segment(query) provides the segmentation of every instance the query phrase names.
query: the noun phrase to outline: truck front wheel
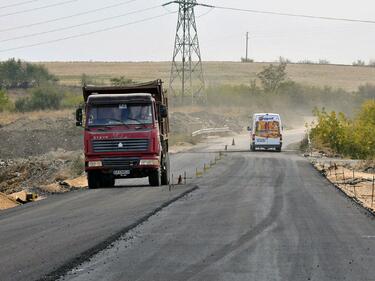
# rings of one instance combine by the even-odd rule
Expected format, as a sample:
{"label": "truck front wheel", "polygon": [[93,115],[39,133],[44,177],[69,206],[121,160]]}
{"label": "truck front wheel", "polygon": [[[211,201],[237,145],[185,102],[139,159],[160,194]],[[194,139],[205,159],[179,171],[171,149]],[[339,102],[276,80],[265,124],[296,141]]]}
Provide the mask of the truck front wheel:
{"label": "truck front wheel", "polygon": [[160,169],[158,169],[153,171],[149,174],[148,178],[149,180],[149,184],[152,186],[160,186],[161,184],[161,173]]}
{"label": "truck front wheel", "polygon": [[115,178],[113,176],[109,175],[105,175],[105,177],[103,174],[101,181],[102,179],[102,185],[105,187],[114,187],[115,185]]}
{"label": "truck front wheel", "polygon": [[89,171],[87,173],[88,187],[89,189],[93,189],[100,188],[101,187],[101,183],[100,174],[96,171]]}

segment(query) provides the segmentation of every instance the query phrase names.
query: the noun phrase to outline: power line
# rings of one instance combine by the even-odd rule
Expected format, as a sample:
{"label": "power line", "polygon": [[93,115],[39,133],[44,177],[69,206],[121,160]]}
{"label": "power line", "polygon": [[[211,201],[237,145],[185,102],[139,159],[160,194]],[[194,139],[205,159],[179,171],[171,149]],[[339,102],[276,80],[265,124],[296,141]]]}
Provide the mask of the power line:
{"label": "power line", "polygon": [[12,31],[14,30],[26,28],[40,25],[44,24],[58,21],[73,18],[75,17],[89,14],[104,10],[121,6],[128,4],[132,2],[139,1],[137,0],[129,0],[127,1],[122,1],[122,2],[111,5],[106,6],[99,8],[94,9],[83,12],[78,13],[67,16],[59,17],[48,20],[22,25],[17,26],[9,28],[1,29],[0,28],[0,32]]}
{"label": "power line", "polygon": [[1,14],[0,17],[5,17],[13,15],[21,14],[24,13],[31,12],[43,9],[45,9],[49,8],[63,5],[79,1],[80,0],[71,0],[67,1],[64,1],[46,5],[34,8],[31,8],[18,11],[9,13]]}
{"label": "power line", "polygon": [[276,12],[260,10],[245,9],[241,8],[229,7],[210,5],[205,5],[204,3],[204,6],[212,8],[215,8],[225,10],[229,10],[236,11],[253,13],[262,14],[276,15],[281,16],[296,17],[314,19],[318,19],[336,21],[342,21],[351,22],[364,23],[375,24],[375,21],[373,20],[352,19],[348,18],[328,17],[324,16],[318,16],[302,14],[285,13],[281,12]]}
{"label": "power line", "polygon": [[71,39],[87,36],[98,33],[109,31],[116,29],[117,29],[131,25],[148,21],[166,16],[175,13],[173,12],[169,13],[166,13],[152,17],[144,18],[143,19],[131,22],[125,24],[117,25],[105,28],[93,31],[69,36],[51,40],[41,42],[32,44],[25,45],[17,47],[4,49],[0,49],[0,53],[5,52],[16,50],[23,49],[31,47],[54,43]]}
{"label": "power line", "polygon": [[72,29],[74,28],[83,26],[97,23],[115,19],[130,15],[139,13],[151,10],[158,8],[160,8],[160,5],[156,6],[155,6],[138,10],[125,13],[120,15],[108,17],[96,20],[86,22],[74,25],[67,26],[59,28],[49,30],[40,32],[23,35],[2,40],[0,40],[0,44],[2,42],[14,41],[15,40],[27,38],[46,34],[61,31]]}
{"label": "power line", "polygon": [[0,9],[11,8],[9,7],[14,7],[26,4],[41,1],[39,0],[28,0],[30,1],[26,1],[12,4],[1,6],[0,5]]}
{"label": "power line", "polygon": [[212,8],[207,11],[208,12],[203,13],[196,17],[196,18],[200,18],[205,16],[212,12],[214,9],[215,8]]}

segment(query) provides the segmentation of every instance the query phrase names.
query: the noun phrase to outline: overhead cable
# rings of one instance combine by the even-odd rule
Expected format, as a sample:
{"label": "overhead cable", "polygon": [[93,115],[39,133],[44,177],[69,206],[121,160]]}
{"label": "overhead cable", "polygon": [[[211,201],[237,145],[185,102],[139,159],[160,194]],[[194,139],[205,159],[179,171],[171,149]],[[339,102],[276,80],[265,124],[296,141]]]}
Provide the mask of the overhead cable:
{"label": "overhead cable", "polygon": [[114,4],[86,11],[77,13],[70,15],[59,17],[47,20],[31,23],[17,26],[13,27],[0,29],[0,32],[4,32],[27,28],[44,24],[58,21],[72,18],[97,12],[117,7],[125,5],[139,0],[127,0],[129,1],[124,1]]}
{"label": "overhead cable", "polygon": [[1,49],[0,50],[1,53],[16,50],[28,48],[36,46],[44,45],[58,42],[81,37],[87,36],[98,33],[109,31],[116,29],[122,28],[131,25],[133,25],[144,22],[163,17],[175,13],[173,12],[169,13],[166,13],[159,15],[141,19],[142,20],[138,20],[124,24],[119,25],[115,25],[110,27],[105,28],[89,32],[82,33],[65,37],[55,39],[36,43],[25,45],[20,46],[11,48]]}

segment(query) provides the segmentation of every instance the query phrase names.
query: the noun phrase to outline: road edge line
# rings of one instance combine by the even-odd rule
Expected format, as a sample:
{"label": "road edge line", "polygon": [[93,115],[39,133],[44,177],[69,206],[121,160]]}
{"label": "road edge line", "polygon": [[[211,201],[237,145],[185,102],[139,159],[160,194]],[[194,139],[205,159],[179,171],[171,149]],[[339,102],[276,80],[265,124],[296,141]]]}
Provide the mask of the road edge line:
{"label": "road edge line", "polygon": [[110,236],[104,241],[98,244],[83,252],[77,257],[73,258],[56,269],[40,278],[35,281],[49,281],[56,280],[65,275],[70,271],[76,267],[80,265],[94,256],[100,252],[108,248],[116,241],[124,235],[133,229],[145,222],[165,208],[182,198],[200,188],[197,184],[195,186],[187,190],[167,201],[163,203],[158,207],[154,209],[142,217],[137,220],[133,223],[127,226],[118,232]]}

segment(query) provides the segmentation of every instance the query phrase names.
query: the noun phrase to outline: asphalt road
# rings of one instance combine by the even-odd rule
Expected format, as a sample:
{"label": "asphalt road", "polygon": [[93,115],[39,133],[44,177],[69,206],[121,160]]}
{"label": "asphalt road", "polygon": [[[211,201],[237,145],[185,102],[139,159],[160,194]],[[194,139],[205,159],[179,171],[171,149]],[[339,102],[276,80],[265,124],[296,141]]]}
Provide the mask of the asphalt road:
{"label": "asphalt road", "polygon": [[[60,280],[359,280],[375,280],[375,219],[344,196],[329,183],[303,158],[294,152],[248,152],[248,136],[236,137],[236,146],[229,146],[230,153],[202,178],[189,180],[190,184],[184,187],[176,187],[170,193],[166,187],[158,189],[136,185],[132,188],[116,188],[72,193],[54,197],[38,203],[0,213],[0,280],[37,280],[54,271],[50,279],[55,280],[58,274],[79,263]],[[214,153],[208,153],[222,148],[231,138],[211,139],[210,144],[198,146],[193,152],[174,155],[172,159],[176,174],[186,170],[192,174],[196,167],[213,158]],[[145,216],[167,201],[196,185],[200,188],[164,208],[128,232],[126,226],[134,226]],[[301,134],[297,132],[285,137],[287,143],[295,140]],[[110,245],[104,241],[112,241],[111,237],[118,239]]]}

